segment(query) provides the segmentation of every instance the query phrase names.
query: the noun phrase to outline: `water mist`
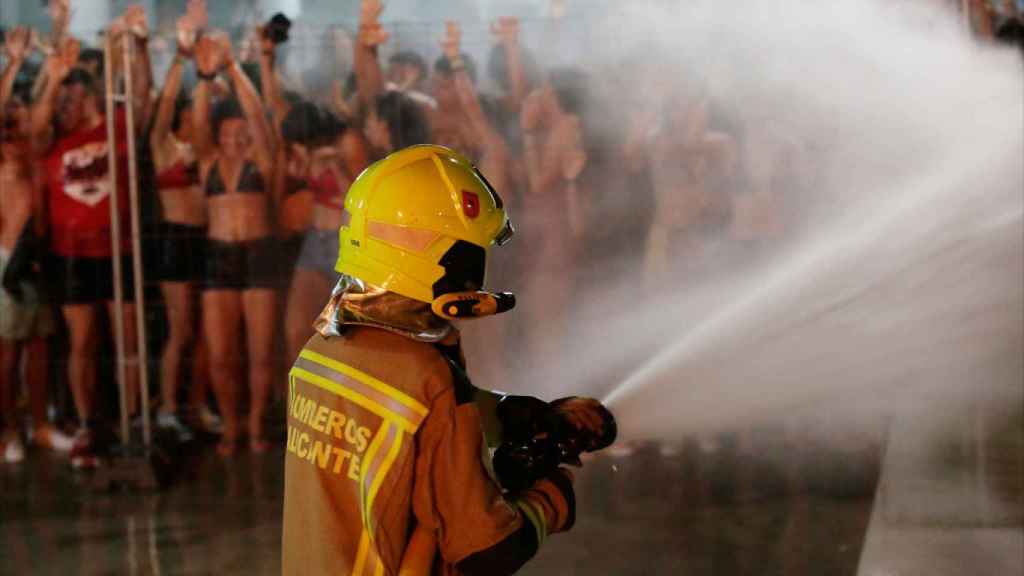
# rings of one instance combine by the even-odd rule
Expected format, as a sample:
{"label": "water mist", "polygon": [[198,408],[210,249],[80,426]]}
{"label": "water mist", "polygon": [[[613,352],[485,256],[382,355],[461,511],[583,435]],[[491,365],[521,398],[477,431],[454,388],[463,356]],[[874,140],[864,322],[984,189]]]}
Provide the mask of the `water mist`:
{"label": "water mist", "polygon": [[[1012,49],[981,44],[970,38],[958,16],[932,4],[852,1],[658,4],[623,6],[591,25],[590,37],[604,40],[584,54],[558,56],[622,81],[600,100],[617,103],[602,111],[605,117],[625,116],[638,97],[695,81],[707,87],[712,101],[744,124],[766,122],[804,147],[817,173],[812,189],[785,199],[794,214],[782,238],[754,246],[722,238],[708,242],[701,254],[701,273],[645,287],[640,277],[641,250],[630,250],[597,264],[599,282],[576,282],[578,309],[568,343],[555,355],[516,362],[508,388],[551,396],[586,393],[603,398],[618,416],[622,438],[676,442],[685,436],[747,430],[758,424],[805,418],[816,441],[842,446],[848,430],[925,421],[940,430],[960,412],[1002,407],[1009,417],[1024,401],[1024,102],[1021,53]],[[598,223],[629,219],[632,203],[596,200],[591,218]],[[660,72],[658,85],[629,85],[635,63]],[[996,511],[982,516],[1019,522],[1019,509],[1000,515],[998,498],[989,501]],[[629,196],[627,188],[591,191],[598,197]],[[961,521],[963,508],[952,506],[945,520]],[[522,297],[519,308],[543,303]]]}

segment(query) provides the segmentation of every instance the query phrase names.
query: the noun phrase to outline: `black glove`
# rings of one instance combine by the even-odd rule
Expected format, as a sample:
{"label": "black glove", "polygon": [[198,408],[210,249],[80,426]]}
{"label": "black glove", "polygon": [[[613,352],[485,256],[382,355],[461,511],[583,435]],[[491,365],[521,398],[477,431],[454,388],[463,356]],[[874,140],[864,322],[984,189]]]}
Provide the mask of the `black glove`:
{"label": "black glove", "polygon": [[568,424],[581,434],[585,442],[578,447],[583,451],[590,452],[603,449],[613,444],[617,436],[617,424],[613,416],[607,408],[598,401],[592,398],[572,396],[555,400],[550,403],[555,416],[564,424]]}
{"label": "black glove", "polygon": [[502,398],[497,404],[497,416],[502,425],[502,439],[506,442],[524,442],[532,439],[539,435],[550,432],[555,422],[556,416],[550,404],[538,398],[529,396],[508,395]]}
{"label": "black glove", "polygon": [[547,403],[536,398],[524,396],[507,396],[498,403],[497,413],[502,425],[503,444],[496,449],[493,459],[494,470],[502,487],[511,493],[521,491],[565,464],[581,466],[580,454],[602,449],[612,444],[617,436],[617,428],[614,417],[599,401],[590,398],[570,397]]}

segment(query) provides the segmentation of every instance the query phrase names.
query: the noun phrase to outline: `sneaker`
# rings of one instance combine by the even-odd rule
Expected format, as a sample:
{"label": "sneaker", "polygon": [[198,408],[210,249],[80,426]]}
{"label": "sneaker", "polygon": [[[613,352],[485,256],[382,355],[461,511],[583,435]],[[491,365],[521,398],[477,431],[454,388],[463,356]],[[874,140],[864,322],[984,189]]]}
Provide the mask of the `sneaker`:
{"label": "sneaker", "polygon": [[159,412],[156,419],[156,423],[158,427],[173,431],[181,442],[189,442],[193,437],[193,433],[178,417],[174,412],[169,413]]}
{"label": "sneaker", "polygon": [[215,435],[223,435],[223,424],[220,417],[212,411],[204,404],[197,410],[198,422],[203,431]]}
{"label": "sneaker", "polygon": [[57,428],[51,425],[47,424],[35,429],[32,434],[32,444],[37,447],[64,453],[70,452],[73,448],[74,442],[72,437],[62,432]]}
{"label": "sneaker", "polygon": [[70,455],[70,463],[73,469],[79,470],[84,469],[92,469],[98,467],[98,459],[94,451],[93,440],[93,436],[90,430],[85,428],[80,428],[74,436],[73,445]]}
{"label": "sneaker", "polygon": [[17,463],[23,461],[25,457],[25,453],[24,446],[17,432],[10,431],[4,434],[4,450],[3,457],[5,462],[10,463]]}

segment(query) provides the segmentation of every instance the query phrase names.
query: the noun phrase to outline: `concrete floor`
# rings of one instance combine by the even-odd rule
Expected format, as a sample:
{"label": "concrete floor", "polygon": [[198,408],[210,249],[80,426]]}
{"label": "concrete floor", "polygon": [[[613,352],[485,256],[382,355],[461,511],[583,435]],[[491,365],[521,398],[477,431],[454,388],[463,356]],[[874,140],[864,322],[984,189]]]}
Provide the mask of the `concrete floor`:
{"label": "concrete floor", "polygon": [[[792,470],[772,462],[741,459],[727,441],[714,453],[689,446],[680,451],[667,451],[650,444],[627,456],[604,457],[589,461],[577,481],[579,516],[575,530],[552,539],[522,573],[529,575],[584,575],[711,574],[724,576],[790,574],[853,576],[856,572],[877,481],[877,458],[862,459],[855,467],[805,470],[794,483]],[[179,483],[167,491],[152,493],[94,491],[87,476],[72,473],[63,459],[34,452],[22,466],[0,465],[0,574],[25,575],[198,574],[279,574],[282,449],[259,456],[247,454],[225,461],[204,447]]]}

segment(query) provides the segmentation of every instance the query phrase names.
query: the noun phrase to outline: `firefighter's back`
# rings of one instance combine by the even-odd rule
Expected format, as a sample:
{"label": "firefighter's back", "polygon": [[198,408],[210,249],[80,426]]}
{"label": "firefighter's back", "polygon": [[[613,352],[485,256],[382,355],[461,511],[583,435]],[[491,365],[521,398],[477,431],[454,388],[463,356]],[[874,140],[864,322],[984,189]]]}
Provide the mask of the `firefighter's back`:
{"label": "firefighter's back", "polygon": [[397,571],[409,532],[415,460],[415,433],[427,415],[431,400],[452,384],[446,361],[433,346],[377,328],[351,326],[341,337],[312,336],[289,373],[289,391],[282,562],[284,574],[391,574]]}

